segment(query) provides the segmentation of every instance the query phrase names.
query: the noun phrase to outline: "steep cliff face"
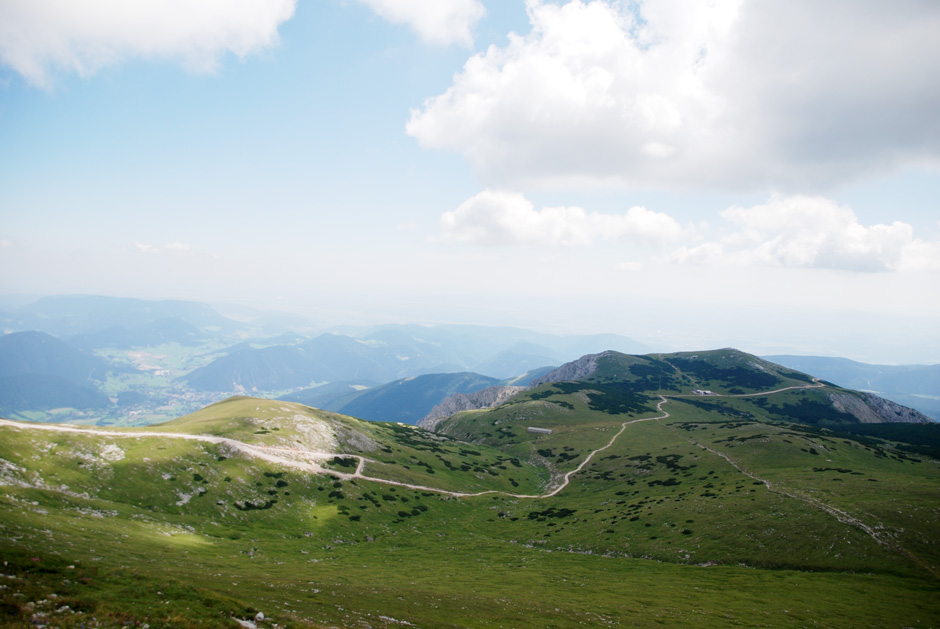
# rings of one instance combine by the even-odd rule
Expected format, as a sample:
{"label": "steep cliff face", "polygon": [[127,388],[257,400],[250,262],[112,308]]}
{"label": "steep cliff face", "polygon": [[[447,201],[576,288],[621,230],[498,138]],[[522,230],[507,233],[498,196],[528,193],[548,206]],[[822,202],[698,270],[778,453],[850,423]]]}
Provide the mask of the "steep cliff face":
{"label": "steep cliff face", "polygon": [[417,426],[429,430],[434,430],[438,423],[447,417],[461,411],[489,408],[499,405],[518,393],[526,389],[528,387],[510,386],[495,386],[468,394],[458,393],[444,400],[430,411],[428,415],[418,421]]}
{"label": "steep cliff face", "polygon": [[862,393],[861,397],[845,393],[830,393],[828,396],[833,405],[837,410],[848,413],[854,416],[862,423],[930,423],[931,421],[928,417],[915,410],[902,406],[891,401],[870,393]]}

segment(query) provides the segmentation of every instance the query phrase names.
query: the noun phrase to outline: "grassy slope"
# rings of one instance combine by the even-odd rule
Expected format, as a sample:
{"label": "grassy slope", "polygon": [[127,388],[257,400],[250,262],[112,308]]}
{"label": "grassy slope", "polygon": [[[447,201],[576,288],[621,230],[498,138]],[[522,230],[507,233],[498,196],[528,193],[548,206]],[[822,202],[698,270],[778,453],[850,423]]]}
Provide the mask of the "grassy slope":
{"label": "grassy slope", "polygon": [[[665,405],[670,419],[629,424],[614,445],[598,455],[555,497],[531,501],[498,494],[462,499],[359,480],[342,482],[227,453],[220,445],[141,437],[135,440],[0,430],[0,457],[24,469],[7,469],[0,507],[4,572],[15,576],[0,593],[0,611],[10,622],[30,615],[24,604],[61,597],[34,609],[59,608],[64,600],[84,615],[51,614],[63,624],[96,618],[116,625],[145,617],[151,626],[233,626],[229,613],[246,617],[259,609],[282,625],[392,625],[383,616],[426,626],[571,626],[582,624],[737,626],[935,626],[940,618],[936,578],[940,480],[937,462],[876,444],[834,437],[821,428],[791,425],[769,410],[800,399],[797,391],[765,398],[709,399],[706,408],[674,399]],[[650,395],[638,401],[630,386],[593,393],[553,385],[542,387],[502,408],[457,416],[448,427],[455,434],[471,432],[478,443],[440,441],[407,427],[371,424],[290,405],[289,417],[276,404],[238,398],[166,426],[167,431],[207,432],[281,445],[298,441],[290,420],[299,414],[336,421],[338,440],[347,453],[371,439],[390,463],[366,468],[366,474],[415,474],[428,485],[472,483],[506,487],[510,475],[527,493],[545,481],[536,463],[558,474],[576,467],[588,451],[607,443],[624,421],[655,416]],[[875,529],[880,540],[819,506],[841,509]],[[666,372],[657,362],[644,364],[644,381]],[[527,424],[553,428],[552,436],[526,433]],[[623,410],[619,415],[591,409],[592,405]]]}
{"label": "grassy slope", "polygon": [[[495,490],[535,492],[546,484],[549,476],[545,470],[493,448],[468,446],[462,442],[400,424],[370,422],[292,403],[251,398],[232,398],[190,415],[146,430],[203,434],[230,438],[246,443],[304,450],[335,452],[361,455],[368,459],[363,473],[367,476],[464,492]],[[333,464],[336,470],[350,472],[354,470]]]}

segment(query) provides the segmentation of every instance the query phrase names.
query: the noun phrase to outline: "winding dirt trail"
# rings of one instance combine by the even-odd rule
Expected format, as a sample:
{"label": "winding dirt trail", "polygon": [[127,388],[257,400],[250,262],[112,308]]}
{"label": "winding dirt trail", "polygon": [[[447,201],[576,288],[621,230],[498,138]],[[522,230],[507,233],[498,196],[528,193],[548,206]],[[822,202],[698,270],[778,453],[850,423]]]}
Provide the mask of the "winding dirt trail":
{"label": "winding dirt trail", "polygon": [[662,405],[668,401],[665,397],[661,397],[661,401],[657,405],[657,410],[663,414],[653,417],[636,419],[628,421],[622,423],[621,428],[610,440],[607,444],[589,453],[581,463],[574,469],[564,474],[562,482],[553,490],[549,493],[532,495],[524,494],[518,494],[496,490],[491,490],[477,493],[453,494],[463,497],[481,496],[491,494],[498,494],[516,498],[535,499],[553,497],[566,488],[573,476],[578,473],[599,453],[604,451],[613,446],[617,439],[626,429],[628,425],[643,422],[660,420],[670,417],[670,414],[662,409]]}
{"label": "winding dirt trail", "polygon": [[[564,474],[560,483],[552,490],[543,494],[521,494],[498,490],[490,490],[479,492],[461,492],[369,476],[364,473],[366,463],[375,462],[361,455],[310,451],[279,447],[250,444],[228,438],[197,434],[148,431],[129,432],[56,424],[34,424],[0,419],[0,426],[7,426],[19,429],[30,429],[124,438],[148,437],[181,439],[226,446],[243,454],[302,471],[317,474],[328,474],[343,480],[361,480],[422,491],[432,492],[460,498],[465,498],[489,495],[500,495],[523,499],[541,499],[555,496],[569,485],[572,477],[581,472],[593,459],[596,455],[610,448],[631,424],[666,419],[671,415],[661,407],[669,400],[662,395],[656,406],[659,416],[629,420],[622,423],[620,429],[607,444],[589,453],[576,468]],[[319,463],[335,457],[357,459],[357,469],[351,473],[325,468]],[[792,386],[766,392],[738,395],[713,394],[705,397],[747,397],[773,394],[796,389],[816,388],[826,386],[814,379],[814,385]],[[696,395],[672,395],[671,397],[700,397]]]}
{"label": "winding dirt trail", "polygon": [[[479,492],[462,492],[368,476],[364,472],[366,463],[375,462],[360,455],[341,453],[329,453],[299,450],[290,448],[249,444],[229,438],[194,434],[151,431],[130,432],[56,424],[33,424],[0,419],[0,425],[23,430],[37,430],[72,433],[120,438],[133,438],[148,437],[180,439],[226,446],[243,454],[302,471],[318,474],[327,474],[346,481],[357,479],[421,491],[432,492],[462,498],[497,494],[516,498],[531,499],[548,498],[556,495],[568,486],[572,477],[579,472],[599,453],[611,447],[630,424],[664,419],[670,416],[661,406],[668,400],[663,396],[657,406],[660,415],[623,422],[620,429],[607,444],[589,453],[575,469],[564,474],[562,482],[550,492],[543,494],[519,494],[498,490],[490,490]],[[325,468],[318,463],[336,457],[357,459],[357,469],[351,473]]]}
{"label": "winding dirt trail", "polygon": [[[250,444],[228,438],[208,435],[151,431],[128,432],[57,424],[36,424],[0,419],[0,425],[19,429],[52,431],[122,438],[155,437],[180,439],[226,446],[245,455],[306,472],[317,474],[327,474],[346,481],[357,479],[421,491],[432,492],[460,498],[467,498],[488,495],[503,495],[508,497],[524,499],[541,499],[555,496],[568,486],[572,477],[581,472],[599,453],[610,449],[630,424],[666,419],[671,415],[661,407],[669,400],[661,395],[661,401],[655,406],[660,415],[623,422],[620,429],[607,444],[589,453],[576,468],[564,474],[560,483],[552,490],[543,494],[521,494],[498,490],[488,490],[480,492],[461,492],[369,476],[364,473],[365,465],[373,461],[361,455],[310,451],[279,447]],[[356,459],[358,463],[355,471],[351,473],[325,468],[319,463],[335,457]],[[743,397],[769,395],[789,390],[824,387],[814,378],[814,385],[792,386],[766,392],[738,395],[715,394],[705,397]],[[700,397],[696,395],[672,395],[668,397]]]}
{"label": "winding dirt trail", "polygon": [[794,499],[827,513],[842,523],[855,527],[868,535],[878,544],[885,547],[894,552],[902,555],[926,570],[936,577],[940,577],[940,571],[935,567],[903,547],[895,540],[889,537],[886,532],[882,532],[849,513],[804,493],[784,488],[766,479],[761,477],[747,469],[737,461],[725,453],[712,448],[683,435],[687,441],[700,448],[722,458],[743,475],[762,483],[768,491]]}
{"label": "winding dirt trail", "polygon": [[[855,527],[869,536],[878,544],[910,560],[936,577],[940,577],[940,571],[923,559],[903,547],[886,532],[874,527],[845,511],[809,495],[783,487],[757,475],[727,454],[699,442],[686,435],[679,434],[688,442],[723,459],[740,473],[763,484],[768,491],[802,502],[814,508],[822,510],[842,523]],[[713,394],[705,396],[691,395],[676,395],[668,397],[747,397],[769,395],[789,390],[819,388],[827,386],[814,377],[812,385],[794,386],[765,392],[736,395]]]}

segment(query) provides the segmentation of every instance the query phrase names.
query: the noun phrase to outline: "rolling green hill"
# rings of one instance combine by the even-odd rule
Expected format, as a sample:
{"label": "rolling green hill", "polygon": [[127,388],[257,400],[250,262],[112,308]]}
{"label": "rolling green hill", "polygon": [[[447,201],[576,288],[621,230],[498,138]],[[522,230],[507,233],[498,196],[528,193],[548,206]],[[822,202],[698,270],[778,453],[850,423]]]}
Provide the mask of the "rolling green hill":
{"label": "rolling green hill", "polygon": [[903,425],[890,439],[844,431],[860,423],[833,403],[846,395],[863,403],[868,398],[732,350],[643,356],[605,353],[557,371],[552,379],[493,409],[460,413],[441,423],[436,434],[405,425],[363,421],[286,402],[235,397],[161,426],[113,431],[0,424],[0,553],[4,559],[0,615],[8,626],[70,626],[231,627],[263,611],[263,626],[601,626],[936,626],[940,615],[940,463],[904,446]]}

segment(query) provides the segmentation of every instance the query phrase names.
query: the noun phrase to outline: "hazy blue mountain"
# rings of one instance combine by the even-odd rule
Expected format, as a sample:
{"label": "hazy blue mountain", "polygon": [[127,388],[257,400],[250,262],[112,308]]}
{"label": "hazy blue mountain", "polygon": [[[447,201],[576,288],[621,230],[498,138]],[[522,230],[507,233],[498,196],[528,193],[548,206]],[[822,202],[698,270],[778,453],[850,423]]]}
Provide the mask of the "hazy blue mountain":
{"label": "hazy blue mountain", "polygon": [[220,315],[208,305],[195,302],[171,300],[157,301],[90,295],[67,295],[46,297],[10,312],[12,318],[3,322],[9,329],[28,330],[39,330],[62,336],[92,333],[116,326],[135,328],[162,319],[181,319],[194,326],[204,330],[231,331],[238,327],[237,323]]}
{"label": "hazy blue mountain", "polygon": [[69,344],[46,333],[31,331],[29,332],[18,332],[0,336],[0,376],[17,376],[25,374],[39,374],[59,377],[77,383],[85,383],[92,380],[103,381],[109,371],[114,371],[115,367],[103,359],[84,352]]}
{"label": "hazy blue mountain", "polygon": [[43,332],[18,332],[0,336],[0,415],[11,417],[22,411],[47,410],[60,408],[93,409],[105,408],[111,404],[109,398],[97,390],[98,383],[104,380],[110,371],[125,371],[129,368],[115,366],[105,360],[82,351],[63,341]]}
{"label": "hazy blue mountain", "polygon": [[221,357],[204,367],[195,370],[183,378],[196,390],[227,392],[241,390],[252,391],[281,390],[307,386],[314,382],[360,382],[385,383],[396,379],[434,371],[454,371],[453,366],[442,363],[405,345],[394,345],[385,340],[373,339],[359,339],[333,334],[325,334],[295,346],[279,345],[256,349],[252,340],[235,346],[241,350]]}
{"label": "hazy blue mountain", "polygon": [[302,334],[309,337],[323,332],[322,326],[318,326],[306,316],[274,310],[260,309],[248,306],[222,303],[223,304],[210,304],[218,313],[227,318],[244,324],[255,331],[259,335],[271,336],[283,334],[288,332]]}
{"label": "hazy blue mountain", "polygon": [[589,335],[570,335],[553,337],[545,334],[547,338],[539,343],[546,345],[567,356],[567,360],[571,360],[587,354],[611,350],[623,353],[634,354],[650,352],[650,347],[631,338],[615,334],[593,334]]}
{"label": "hazy blue mountain", "polygon": [[369,380],[351,380],[349,381],[339,381],[326,383],[282,396],[278,399],[304,404],[312,407],[329,410],[341,407],[368,389],[379,386],[381,383]]}
{"label": "hazy blue mountain", "polygon": [[103,409],[111,405],[108,397],[91,386],[75,382],[59,376],[36,373],[24,373],[0,377],[0,416],[14,418],[21,412],[39,410],[43,411],[60,408],[73,408],[83,410]]}
{"label": "hazy blue mountain", "polygon": [[647,346],[627,337],[613,334],[585,335],[556,335],[503,326],[449,325],[424,326],[411,324],[400,324],[369,327],[351,327],[337,328],[335,332],[359,338],[386,341],[394,338],[399,346],[411,343],[416,351],[439,357],[465,369],[470,369],[521,343],[536,345],[551,350],[552,362],[556,364],[577,358],[588,353],[595,353],[609,349],[636,353],[650,351]]}
{"label": "hazy blue mountain", "polygon": [[42,295],[7,294],[6,294],[0,294],[0,309],[3,313],[10,312],[27,305],[33,303],[42,297]]}
{"label": "hazy blue mountain", "polygon": [[[545,364],[560,364],[586,354],[611,349],[634,352],[647,351],[647,347],[629,338],[617,335],[597,335],[563,336],[533,332],[516,328],[457,325],[423,326],[417,325],[390,325],[367,329],[345,328],[346,334],[323,335],[311,342],[310,354],[350,354],[373,363],[373,369],[383,369],[370,372],[373,378],[382,381],[398,378],[429,373],[473,371],[494,377],[505,378]],[[367,377],[363,372],[354,374],[344,370],[344,376]],[[355,347],[348,341],[354,337]],[[325,343],[331,337],[331,343]]]}
{"label": "hazy blue mountain", "polygon": [[364,379],[383,382],[426,373],[463,370],[462,365],[449,363],[447,354],[423,347],[424,343],[420,341],[409,341],[397,335],[379,334],[360,339],[334,334],[323,334],[301,345],[318,367],[319,380],[331,381]]}
{"label": "hazy blue mountain", "polygon": [[940,422],[940,365],[873,365],[835,357],[776,355],[764,357],[779,364],[811,374],[822,379],[847,388],[874,392],[885,398],[917,410]]}
{"label": "hazy blue mountain", "polygon": [[304,351],[296,347],[274,346],[255,350],[249,349],[224,356],[205,366],[192,371],[182,378],[195,390],[227,392],[236,391],[266,391],[304,387],[316,380],[317,367]]}
{"label": "hazy blue mountain", "polygon": [[346,336],[331,334],[324,334],[302,344],[301,347],[317,367],[317,373],[322,376],[318,380],[327,381],[368,379],[380,382],[386,382],[395,378],[394,370],[383,364],[383,356],[373,348],[358,340]]}
{"label": "hazy blue mountain", "polygon": [[[599,344],[606,342],[635,347],[635,341],[613,335],[566,337],[548,335],[510,328],[488,328],[477,326],[438,326],[396,325],[380,327],[355,337],[336,333],[325,333],[307,341],[291,333],[262,340],[249,339],[228,349],[229,356],[221,358],[185,377],[192,386],[200,390],[224,391],[249,390],[281,390],[307,385],[311,382],[373,382],[384,383],[427,374],[474,372],[496,379],[505,379],[546,365],[560,364],[580,355],[582,350],[604,349]],[[271,351],[261,355],[259,345],[276,342],[285,344],[266,348]],[[274,363],[279,357],[288,362],[279,368]],[[312,394],[322,404],[324,391]],[[303,397],[291,400],[307,403],[312,401]],[[249,368],[248,361],[258,365]]]}
{"label": "hazy blue mountain", "polygon": [[245,340],[229,347],[224,350],[225,353],[230,354],[245,350],[256,349],[278,345],[282,345],[291,346],[300,344],[308,340],[307,337],[291,332],[285,332],[274,336],[263,338]]}
{"label": "hazy blue mountain", "polygon": [[127,349],[138,347],[150,347],[170,343],[193,346],[205,339],[205,335],[196,327],[182,319],[173,317],[156,320],[143,325],[130,328],[118,325],[96,332],[77,335],[69,338],[69,342],[79,348],[89,350],[106,348]]}
{"label": "hazy blue mountain", "polygon": [[328,408],[344,414],[373,421],[391,421],[415,424],[443,399],[457,393],[469,393],[500,384],[500,380],[473,373],[452,373],[448,374],[430,374],[399,380],[377,387],[363,391],[348,402],[336,408]]}
{"label": "hazy blue mountain", "polygon": [[508,378],[547,365],[567,362],[557,351],[534,343],[520,342],[475,366],[473,371],[497,378]]}
{"label": "hazy blue mountain", "polygon": [[393,355],[414,363],[462,365],[467,362],[466,349],[462,344],[450,342],[438,335],[428,333],[436,329],[417,326],[397,326],[384,328],[362,337],[374,347],[381,348],[388,355]]}
{"label": "hazy blue mountain", "polygon": [[504,379],[501,383],[506,386],[532,386],[533,383],[540,379],[541,376],[552,371],[558,367],[554,365],[549,365],[530,370],[520,375]]}
{"label": "hazy blue mountain", "polygon": [[251,320],[252,324],[258,327],[266,334],[300,333],[309,334],[316,329],[314,323],[307,318],[302,316],[293,314],[273,311],[267,311],[262,313],[257,317]]}

